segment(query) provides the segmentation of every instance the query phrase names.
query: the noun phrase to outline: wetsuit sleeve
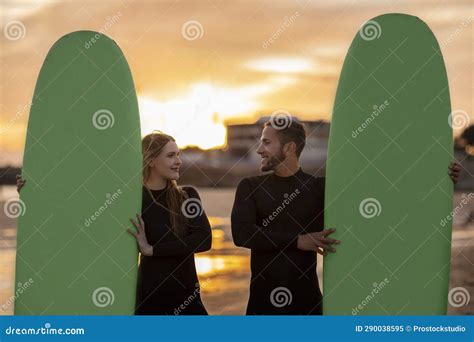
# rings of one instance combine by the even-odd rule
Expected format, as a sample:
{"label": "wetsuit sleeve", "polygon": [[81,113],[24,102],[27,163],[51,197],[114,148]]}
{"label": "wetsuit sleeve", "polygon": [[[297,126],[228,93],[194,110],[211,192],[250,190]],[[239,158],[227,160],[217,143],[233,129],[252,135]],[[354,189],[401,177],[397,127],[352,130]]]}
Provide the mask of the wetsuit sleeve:
{"label": "wetsuit sleeve", "polygon": [[183,189],[189,194],[188,205],[185,204],[183,211],[187,212],[187,216],[189,221],[189,229],[184,237],[177,237],[175,241],[159,242],[153,245],[153,256],[187,255],[207,251],[211,249],[212,238],[211,227],[208,219],[201,202],[198,192],[193,187],[187,187]]}
{"label": "wetsuit sleeve", "polygon": [[248,179],[243,179],[239,184],[237,188],[231,216],[231,227],[233,239],[236,246],[257,250],[267,251],[274,250],[279,250],[287,248],[297,248],[297,235],[289,233],[278,232],[274,232],[258,226],[256,216],[257,210],[255,201],[252,192],[252,188]]}

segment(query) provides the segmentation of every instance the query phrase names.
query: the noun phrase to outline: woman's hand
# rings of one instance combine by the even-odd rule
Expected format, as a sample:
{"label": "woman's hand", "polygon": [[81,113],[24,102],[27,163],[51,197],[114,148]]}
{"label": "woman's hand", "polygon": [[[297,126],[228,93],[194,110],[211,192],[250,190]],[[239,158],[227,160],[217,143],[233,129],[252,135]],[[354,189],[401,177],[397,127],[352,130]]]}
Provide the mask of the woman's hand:
{"label": "woman's hand", "polygon": [[137,228],[138,232],[134,231],[129,228],[127,230],[129,233],[135,237],[138,243],[140,251],[143,255],[148,256],[152,256],[153,254],[153,246],[150,245],[147,240],[145,233],[145,227],[144,222],[139,214],[136,215],[137,219],[137,223],[135,220],[131,219],[130,220],[135,227]]}
{"label": "woman's hand", "polygon": [[16,182],[17,188],[17,192],[20,193],[21,188],[25,185],[26,181],[27,180],[23,180],[21,175],[19,174],[17,175],[16,176]]}

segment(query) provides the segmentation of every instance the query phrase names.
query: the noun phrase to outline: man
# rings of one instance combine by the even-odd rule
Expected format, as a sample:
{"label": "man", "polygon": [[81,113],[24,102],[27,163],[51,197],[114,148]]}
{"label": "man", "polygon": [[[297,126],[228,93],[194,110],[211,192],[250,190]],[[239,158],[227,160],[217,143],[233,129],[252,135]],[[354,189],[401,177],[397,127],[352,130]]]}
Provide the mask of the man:
{"label": "man", "polygon": [[262,158],[260,171],[273,171],[273,173],[244,179],[238,184],[232,215],[232,233],[235,245],[251,249],[251,268],[252,274],[247,314],[322,314],[322,297],[319,287],[316,272],[316,252],[322,254],[336,251],[332,245],[340,242],[329,237],[335,229],[323,230],[324,186],[324,179],[314,177],[303,172],[299,165],[299,158],[304,147],[306,135],[304,127],[294,120],[287,128],[272,127],[271,121],[265,124],[257,152]]}
{"label": "man", "polygon": [[[264,126],[257,153],[262,157],[260,171],[274,171],[270,174],[242,179],[238,185],[231,217],[234,243],[238,246],[251,249],[251,274],[250,295],[246,311],[247,315],[265,314],[302,315],[322,315],[322,297],[316,273],[316,252],[322,255],[335,251],[334,246],[341,242],[328,236],[336,229],[324,229],[324,178],[310,175],[302,171],[298,161],[305,144],[306,133],[303,126],[295,120],[290,120],[290,124],[283,128],[273,125],[273,121],[267,122]],[[455,183],[459,176],[460,164],[450,163],[449,174]]]}

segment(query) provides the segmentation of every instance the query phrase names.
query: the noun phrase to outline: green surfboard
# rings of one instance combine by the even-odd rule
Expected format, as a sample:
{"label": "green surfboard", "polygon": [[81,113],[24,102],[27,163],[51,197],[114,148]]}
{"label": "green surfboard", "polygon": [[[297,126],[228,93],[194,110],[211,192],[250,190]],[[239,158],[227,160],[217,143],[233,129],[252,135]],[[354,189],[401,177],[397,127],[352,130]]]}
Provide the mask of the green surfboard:
{"label": "green surfboard", "polygon": [[137,273],[138,251],[136,241],[126,230],[132,217],[141,210],[141,149],[139,113],[133,80],[125,57],[114,41],[98,32],[78,31],[66,35],[59,39],[50,50],[39,73],[29,117],[23,163],[22,176],[27,182],[20,195],[21,213],[18,223],[14,314],[19,315],[80,315],[133,314]]}
{"label": "green surfboard", "polygon": [[450,113],[451,109],[447,76],[440,48],[430,28],[417,17],[401,14],[385,14],[369,20],[360,28],[349,49],[342,68],[336,95],[329,138],[325,198],[325,226],[337,228],[334,238],[342,240],[335,253],[324,258],[324,315],[446,315],[450,264],[451,228],[450,213],[452,209],[453,184],[447,173],[449,164],[452,159],[453,143]]}

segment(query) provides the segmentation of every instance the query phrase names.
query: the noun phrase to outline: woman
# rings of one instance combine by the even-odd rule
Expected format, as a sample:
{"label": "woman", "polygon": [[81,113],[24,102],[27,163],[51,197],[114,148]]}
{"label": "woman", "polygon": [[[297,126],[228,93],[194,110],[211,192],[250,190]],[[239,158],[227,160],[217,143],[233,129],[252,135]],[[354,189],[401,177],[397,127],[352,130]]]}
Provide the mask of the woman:
{"label": "woman", "polygon": [[181,187],[177,185],[181,163],[178,146],[172,137],[163,133],[151,133],[142,139],[143,162],[143,181],[142,216],[131,221],[138,231],[128,230],[137,240],[141,253],[138,277],[135,315],[208,315],[201,300],[200,290],[193,254],[210,250],[212,241],[210,224],[202,208],[200,197],[193,187]]}
{"label": "woman", "polygon": [[[200,289],[193,254],[210,250],[212,241],[210,224],[202,207],[198,193],[193,187],[179,187],[176,182],[181,164],[179,148],[172,137],[163,133],[151,133],[142,139],[143,162],[142,215],[130,220],[138,231],[127,229],[136,239],[141,253],[138,274],[135,315],[208,315],[201,300]],[[18,193],[27,181],[17,175],[17,187]]]}

